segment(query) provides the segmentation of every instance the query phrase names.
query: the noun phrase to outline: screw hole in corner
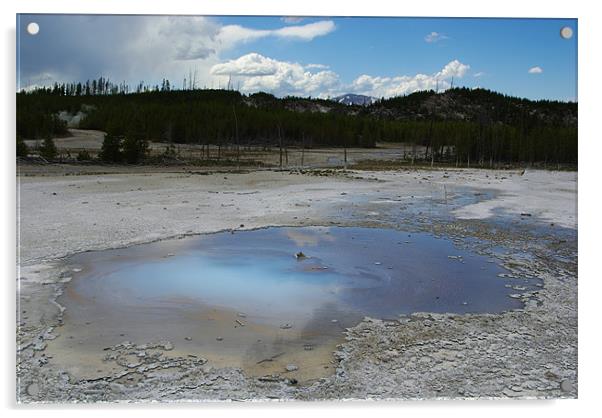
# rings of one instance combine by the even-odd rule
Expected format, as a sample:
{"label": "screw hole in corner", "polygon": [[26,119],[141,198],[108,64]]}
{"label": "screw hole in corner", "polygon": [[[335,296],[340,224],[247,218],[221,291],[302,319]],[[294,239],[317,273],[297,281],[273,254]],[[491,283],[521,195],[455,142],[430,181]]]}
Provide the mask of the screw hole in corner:
{"label": "screw hole in corner", "polygon": [[560,34],[563,39],[568,39],[572,38],[573,34],[573,31],[571,27],[567,26],[563,27],[562,27],[560,31]]}
{"label": "screw hole in corner", "polygon": [[40,28],[37,22],[30,22],[27,26],[27,30],[28,34],[33,35],[37,35],[39,32]]}

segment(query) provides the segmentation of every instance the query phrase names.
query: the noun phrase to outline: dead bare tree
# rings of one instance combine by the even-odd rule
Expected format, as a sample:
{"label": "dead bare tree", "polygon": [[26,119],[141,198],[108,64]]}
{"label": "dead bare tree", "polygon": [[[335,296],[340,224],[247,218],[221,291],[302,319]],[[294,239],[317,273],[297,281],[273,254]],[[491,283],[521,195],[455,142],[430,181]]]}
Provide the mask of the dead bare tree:
{"label": "dead bare tree", "polygon": [[240,159],[239,135],[238,132],[238,122],[234,103],[232,106],[234,116],[235,124],[235,137],[237,153],[236,152],[237,164],[237,170],[239,169]]}
{"label": "dead bare tree", "polygon": [[277,127],[279,140],[279,166],[281,170],[283,167],[283,153],[282,140],[281,127],[279,123],[278,123]]}
{"label": "dead bare tree", "polygon": [[301,167],[305,166],[304,165],[304,157],[305,141],[305,137],[303,133],[302,135],[302,140],[301,157]]}

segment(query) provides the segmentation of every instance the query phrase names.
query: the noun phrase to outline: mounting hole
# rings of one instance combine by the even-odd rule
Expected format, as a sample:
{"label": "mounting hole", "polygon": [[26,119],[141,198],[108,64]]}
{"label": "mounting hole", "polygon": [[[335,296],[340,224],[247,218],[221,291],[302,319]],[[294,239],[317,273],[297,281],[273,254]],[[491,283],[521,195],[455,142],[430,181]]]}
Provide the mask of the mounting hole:
{"label": "mounting hole", "polygon": [[31,35],[36,35],[38,34],[40,29],[38,24],[35,22],[30,22],[27,26],[27,32]]}
{"label": "mounting hole", "polygon": [[560,31],[560,34],[563,39],[568,39],[572,38],[573,34],[573,31],[571,27],[565,26],[566,27],[562,27]]}

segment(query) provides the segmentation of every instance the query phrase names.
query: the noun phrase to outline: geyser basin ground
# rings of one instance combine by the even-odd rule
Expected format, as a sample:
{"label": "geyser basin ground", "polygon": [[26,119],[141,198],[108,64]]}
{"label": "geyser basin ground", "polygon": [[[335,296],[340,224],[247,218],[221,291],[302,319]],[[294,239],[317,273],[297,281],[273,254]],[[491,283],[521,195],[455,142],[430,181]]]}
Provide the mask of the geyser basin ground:
{"label": "geyser basin ground", "polygon": [[[149,167],[128,167],[123,173],[97,174],[113,168],[106,166],[85,167],[89,175],[65,176],[65,166],[31,166],[32,176],[21,166],[20,186],[21,196],[19,306],[17,321],[17,389],[19,402],[80,402],[134,400],[304,399],[308,400],[352,398],[356,399],[464,397],[577,397],[577,263],[576,218],[577,173],[529,170],[522,175],[515,171],[473,170],[422,170],[370,172],[351,172],[346,176],[292,175],[286,172],[256,171],[244,174],[211,174],[143,172]],[[331,365],[327,378],[312,385],[290,385],[283,380],[292,374],[282,371],[290,360],[278,358],[255,367],[270,367],[283,378],[280,382],[265,381],[232,369],[221,368],[205,347],[196,347],[200,340],[172,339],[173,351],[161,350],[164,360],[147,357],[139,368],[126,367],[139,359],[107,371],[116,361],[101,362],[102,357],[131,350],[102,350],[107,333],[95,320],[73,325],[73,317],[53,303],[57,294],[79,281],[65,264],[66,256],[87,251],[124,247],[191,234],[205,234],[236,227],[255,228],[273,225],[328,225],[332,222],[344,225],[433,231],[477,250],[496,250],[496,257],[522,278],[521,271],[542,278],[544,285],[524,309],[498,314],[414,315],[395,322],[363,321],[351,329],[334,355],[318,346],[299,354],[304,360]],[[494,189],[493,199],[456,208],[451,199],[445,204],[444,187],[462,199]],[[142,341],[129,335],[118,338],[143,344],[168,331],[168,327],[150,323]],[[180,254],[188,239],[162,242],[157,255]],[[220,330],[230,330],[233,337],[252,326],[233,328],[236,312],[225,314]],[[553,226],[542,235],[534,229],[535,225],[554,222]],[[495,279],[510,285],[522,285],[521,279]],[[78,364],[92,379],[80,378],[83,372],[70,374]],[[560,226],[573,230],[573,238],[558,233]],[[567,392],[560,389],[562,381],[572,382],[573,389]],[[187,354],[203,355],[209,360],[204,364]],[[418,214],[414,208],[432,206],[432,210]],[[351,206],[353,219],[340,216]],[[182,350],[181,360],[171,360],[177,350]],[[498,223],[500,214],[512,222]],[[125,316],[114,322],[125,325]],[[296,363],[304,372],[305,363]],[[300,330],[296,327],[279,333]],[[370,217],[375,210],[382,215]],[[372,203],[387,199],[390,203]]]}
{"label": "geyser basin ground", "polygon": [[[246,231],[224,232],[136,246],[124,249],[83,253],[70,259],[74,275],[58,302],[65,307],[64,324],[56,331],[61,335],[48,346],[52,362],[76,375],[88,378],[105,375],[109,366],[102,361],[104,348],[128,341],[137,344],[168,341],[173,355],[207,357],[210,365],[240,367],[252,375],[284,373],[301,381],[309,381],[332,373],[332,350],[342,341],[344,328],[354,326],[365,316],[388,319],[412,312],[496,313],[521,307],[521,302],[508,294],[534,289],[537,281],[530,279],[502,279],[506,271],[493,259],[456,247],[450,240],[425,233],[410,233],[387,229],[348,227],[277,227]],[[300,251],[307,257],[295,257]]]}

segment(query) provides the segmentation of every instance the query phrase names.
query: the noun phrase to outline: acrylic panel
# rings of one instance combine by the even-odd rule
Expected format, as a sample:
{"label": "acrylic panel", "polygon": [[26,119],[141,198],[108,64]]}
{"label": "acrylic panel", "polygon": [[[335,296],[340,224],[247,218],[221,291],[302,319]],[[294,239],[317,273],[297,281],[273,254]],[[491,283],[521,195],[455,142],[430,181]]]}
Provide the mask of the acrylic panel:
{"label": "acrylic panel", "polygon": [[16,138],[18,199],[17,400],[24,403],[273,400],[577,398],[577,19],[103,15],[21,14],[17,16]]}

